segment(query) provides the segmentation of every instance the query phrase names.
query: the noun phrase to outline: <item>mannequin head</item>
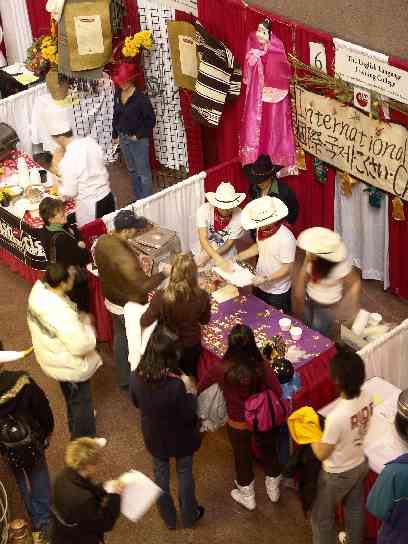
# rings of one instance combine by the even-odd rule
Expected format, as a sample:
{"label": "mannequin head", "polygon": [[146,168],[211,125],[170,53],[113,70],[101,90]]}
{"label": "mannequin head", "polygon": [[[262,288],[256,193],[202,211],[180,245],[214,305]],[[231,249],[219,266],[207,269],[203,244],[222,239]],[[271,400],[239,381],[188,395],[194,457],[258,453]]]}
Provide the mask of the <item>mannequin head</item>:
{"label": "mannequin head", "polygon": [[265,20],[261,22],[258,26],[257,33],[256,31],[256,36],[258,40],[262,45],[266,44],[269,40],[270,39],[271,23],[269,19],[265,19]]}

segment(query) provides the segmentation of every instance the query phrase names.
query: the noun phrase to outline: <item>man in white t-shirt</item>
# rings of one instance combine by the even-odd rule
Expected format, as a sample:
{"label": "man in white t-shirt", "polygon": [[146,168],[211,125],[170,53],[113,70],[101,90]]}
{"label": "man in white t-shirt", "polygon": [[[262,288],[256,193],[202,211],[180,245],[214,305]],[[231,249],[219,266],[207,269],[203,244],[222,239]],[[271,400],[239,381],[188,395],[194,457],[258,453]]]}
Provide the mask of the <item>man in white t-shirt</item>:
{"label": "man in white t-shirt", "polygon": [[276,308],[289,314],[291,307],[291,274],[296,252],[296,240],[291,231],[283,224],[283,219],[288,215],[288,207],[277,197],[264,196],[249,203],[242,212],[242,224],[245,230],[256,229],[256,243],[246,250],[237,255],[236,261],[241,261],[258,256],[256,275],[253,281],[255,295]]}
{"label": "man in white t-shirt", "polygon": [[368,472],[368,465],[364,453],[363,445],[373,411],[373,404],[371,396],[360,389],[365,379],[365,366],[359,355],[346,348],[339,348],[335,357],[331,360],[330,367],[331,377],[340,391],[340,398],[336,405],[326,418],[324,431],[321,442],[311,444],[314,454],[322,463],[322,468],[319,476],[317,492],[312,511],[313,544],[334,544],[337,540],[336,535],[335,512],[337,504],[343,504],[347,538],[347,544],[362,544],[364,532],[364,503],[363,482]]}
{"label": "man in white t-shirt", "polygon": [[246,199],[246,193],[237,193],[231,183],[223,182],[217,187],[216,192],[207,192],[206,195],[208,202],[203,204],[197,211],[197,225],[200,244],[195,260],[199,267],[204,266],[212,260],[215,264],[226,271],[230,266],[226,259],[236,255],[236,240],[242,236],[243,232],[241,224],[241,210],[238,206]]}

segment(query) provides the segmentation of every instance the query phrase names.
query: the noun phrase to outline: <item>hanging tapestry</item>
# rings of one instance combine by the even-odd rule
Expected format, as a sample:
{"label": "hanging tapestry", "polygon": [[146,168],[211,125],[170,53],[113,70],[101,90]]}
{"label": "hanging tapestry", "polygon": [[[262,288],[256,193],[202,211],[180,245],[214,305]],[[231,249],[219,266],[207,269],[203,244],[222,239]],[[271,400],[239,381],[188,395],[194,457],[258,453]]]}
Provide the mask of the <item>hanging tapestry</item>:
{"label": "hanging tapestry", "polygon": [[72,91],[73,112],[75,127],[77,134],[84,137],[90,135],[99,143],[106,153],[111,148],[112,134],[113,102],[114,102],[114,86],[109,76],[105,72],[102,77],[92,89],[87,90],[78,88],[74,88]]}
{"label": "hanging tapestry", "polygon": [[153,47],[143,56],[147,93],[152,102],[156,114],[157,122],[153,134],[156,158],[162,165],[173,169],[188,168],[188,161],[186,135],[181,116],[181,108],[178,90],[173,77],[167,29],[167,21],[175,19],[175,11],[164,6],[160,6],[149,0],[138,0],[138,6],[141,30],[151,30],[153,35]]}
{"label": "hanging tapestry", "polygon": [[197,49],[200,59],[197,78],[192,100],[192,115],[201,124],[212,127],[218,126],[224,109],[225,102],[240,96],[242,75],[241,70],[232,53],[222,42],[209,35],[200,22],[195,21]]}

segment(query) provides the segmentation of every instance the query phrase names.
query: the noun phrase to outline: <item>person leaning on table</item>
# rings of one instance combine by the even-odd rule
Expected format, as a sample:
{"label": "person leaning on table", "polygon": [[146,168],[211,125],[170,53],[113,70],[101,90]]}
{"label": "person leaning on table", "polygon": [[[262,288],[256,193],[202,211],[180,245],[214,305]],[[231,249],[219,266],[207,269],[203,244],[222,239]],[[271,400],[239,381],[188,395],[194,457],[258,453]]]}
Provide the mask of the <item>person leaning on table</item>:
{"label": "person leaning on table", "polygon": [[276,197],[264,196],[248,203],[242,213],[242,226],[247,230],[256,229],[256,242],[246,250],[238,254],[235,258],[235,262],[244,261],[253,257],[258,256],[256,275],[253,280],[254,294],[268,304],[286,313],[291,311],[291,274],[296,252],[296,240],[291,231],[282,223],[288,213],[288,207]]}
{"label": "person leaning on table", "polygon": [[386,464],[376,481],[368,497],[367,506],[369,512],[377,518],[384,522],[377,536],[377,544],[406,544],[408,540],[408,389],[401,392],[398,401],[398,410],[395,420],[395,428],[405,448],[406,453]]}
{"label": "person leaning on table", "polygon": [[162,273],[157,273],[148,278],[140,264],[139,257],[135,250],[128,242],[146,227],[147,223],[145,218],[137,217],[132,210],[120,210],[114,218],[114,231],[100,237],[95,245],[94,258],[97,266],[106,307],[112,315],[114,332],[114,352],[116,365],[118,386],[127,392],[129,388],[129,382],[130,368],[128,358],[128,347],[124,316],[124,307],[127,302],[135,302],[143,305],[147,303],[149,292],[157,288],[166,276]]}
{"label": "person leaning on table", "polygon": [[340,398],[326,419],[323,435],[320,442],[311,443],[314,454],[323,463],[319,476],[316,496],[312,509],[311,520],[314,544],[334,544],[337,540],[335,516],[336,506],[343,505],[347,539],[347,544],[363,544],[364,528],[364,495],[363,482],[368,473],[368,464],[364,452],[363,442],[368,430],[373,410],[372,397],[361,389],[365,379],[365,366],[360,356],[347,348],[338,346],[337,354],[330,360],[330,375],[340,392]]}
{"label": "person leaning on table", "polygon": [[110,187],[109,174],[106,168],[104,153],[100,145],[91,137],[74,137],[69,114],[63,110],[57,114],[54,107],[50,106],[44,114],[47,129],[59,146],[59,150],[54,153],[52,171],[60,176],[59,193],[64,199],[74,199],[76,221],[79,227],[115,210],[115,201]]}
{"label": "person leaning on table", "polygon": [[295,293],[295,305],[300,308],[304,301],[304,321],[309,327],[320,332],[324,335],[332,337],[336,336],[335,322],[349,318],[353,318],[357,314],[360,295],[361,281],[357,272],[353,270],[351,259],[347,254],[347,249],[339,234],[329,229],[321,227],[312,227],[304,231],[299,235],[297,243],[300,248],[306,251],[304,262],[296,278]]}
{"label": "person leaning on table", "polygon": [[230,269],[232,265],[226,260],[236,254],[236,241],[242,236],[243,231],[241,224],[241,210],[239,206],[246,198],[246,193],[237,193],[231,183],[227,182],[220,183],[215,192],[207,192],[205,195],[208,201],[199,208],[197,212],[197,223],[198,235],[200,244],[195,259],[198,266],[201,267],[212,261],[214,265],[226,270]]}

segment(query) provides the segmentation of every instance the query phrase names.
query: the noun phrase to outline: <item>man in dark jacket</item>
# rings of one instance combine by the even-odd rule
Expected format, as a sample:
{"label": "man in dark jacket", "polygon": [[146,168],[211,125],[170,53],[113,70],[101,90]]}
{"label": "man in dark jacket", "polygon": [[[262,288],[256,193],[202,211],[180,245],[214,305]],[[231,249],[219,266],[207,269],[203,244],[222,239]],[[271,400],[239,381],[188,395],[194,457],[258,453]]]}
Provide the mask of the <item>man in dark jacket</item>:
{"label": "man in dark jacket", "polygon": [[156,288],[164,280],[165,275],[161,273],[153,274],[149,279],[142,269],[137,252],[129,245],[128,240],[135,237],[136,233],[146,227],[147,221],[143,218],[137,217],[132,210],[121,210],[115,217],[114,222],[115,230],[108,234],[101,236],[98,240],[95,247],[95,262],[97,266],[107,309],[112,314],[114,331],[114,351],[116,363],[118,384],[122,389],[127,391],[129,387],[129,377],[130,369],[128,359],[128,348],[124,317],[124,307],[127,302],[135,302],[141,304],[146,304],[148,300],[148,293]]}
{"label": "man in dark jacket", "polygon": [[[26,372],[5,370],[4,364],[0,364],[0,425],[4,430],[10,419],[24,421],[29,426],[30,430],[35,432],[39,443],[43,444],[45,449],[54,428],[54,419],[48,400],[42,390]],[[34,544],[44,544],[48,542],[47,538],[50,502],[50,485],[48,469],[44,452],[41,450],[33,465],[27,468],[16,468],[9,463],[10,468],[14,474],[27,511],[31,517]],[[0,441],[0,450],[6,457]]]}
{"label": "man in dark jacket", "polygon": [[295,223],[299,213],[299,204],[296,196],[292,189],[285,183],[277,179],[276,174],[282,167],[273,164],[269,156],[264,154],[259,156],[255,162],[244,166],[243,169],[245,175],[250,183],[250,192],[252,200],[264,196],[268,196],[277,197],[285,203],[288,209],[288,214],[286,221],[291,225]]}

